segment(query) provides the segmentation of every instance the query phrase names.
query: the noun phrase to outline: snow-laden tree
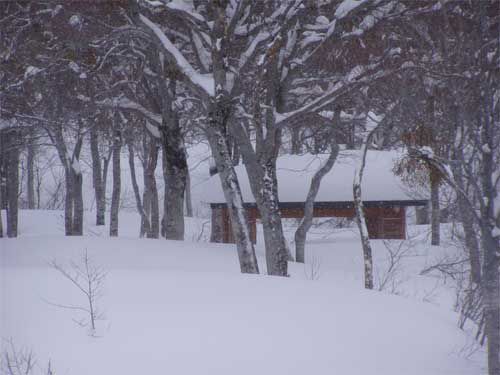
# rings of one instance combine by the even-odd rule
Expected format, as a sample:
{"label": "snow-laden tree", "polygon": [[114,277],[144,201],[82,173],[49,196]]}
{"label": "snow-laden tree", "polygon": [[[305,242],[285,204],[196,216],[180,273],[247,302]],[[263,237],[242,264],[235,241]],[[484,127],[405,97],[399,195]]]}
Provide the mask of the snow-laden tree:
{"label": "snow-laden tree", "polygon": [[[483,1],[476,4],[462,2],[445,4],[435,16],[415,23],[415,30],[428,42],[420,48],[422,58],[418,60],[418,67],[424,76],[435,81],[439,95],[435,98],[436,107],[441,115],[448,136],[449,155],[440,155],[428,147],[417,147],[411,151],[434,167],[455,191],[460,209],[465,239],[470,265],[471,291],[479,287],[482,299],[484,330],[487,340],[489,374],[500,373],[500,288],[499,281],[500,225],[500,99],[498,67],[500,63],[500,50],[498,40],[500,29],[500,20],[497,1]],[[477,237],[474,228],[480,228]]]}

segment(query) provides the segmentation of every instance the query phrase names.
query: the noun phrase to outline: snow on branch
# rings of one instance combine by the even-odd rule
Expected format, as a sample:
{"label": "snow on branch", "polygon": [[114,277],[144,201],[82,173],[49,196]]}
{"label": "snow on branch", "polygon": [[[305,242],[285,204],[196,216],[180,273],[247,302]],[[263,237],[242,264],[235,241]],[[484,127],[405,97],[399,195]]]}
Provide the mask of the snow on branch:
{"label": "snow on branch", "polygon": [[204,96],[213,97],[215,92],[213,75],[203,75],[198,72],[193,67],[159,27],[145,16],[140,13],[139,18],[144,25],[150,29],[160,43],[165,56],[176,66],[187,83]]}

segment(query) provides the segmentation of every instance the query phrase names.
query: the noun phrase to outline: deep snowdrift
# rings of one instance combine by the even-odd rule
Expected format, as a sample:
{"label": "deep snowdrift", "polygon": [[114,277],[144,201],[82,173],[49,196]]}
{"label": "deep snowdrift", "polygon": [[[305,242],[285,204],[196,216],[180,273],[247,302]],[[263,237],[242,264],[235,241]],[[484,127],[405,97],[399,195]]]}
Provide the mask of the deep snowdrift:
{"label": "deep snowdrift", "polygon": [[[49,222],[57,220],[58,213],[46,213],[31,222],[26,218],[38,216],[24,212],[23,236],[18,239],[0,239],[1,337],[13,339],[17,346],[32,349],[41,365],[50,358],[57,374],[79,375],[140,374],[297,374],[466,375],[476,375],[484,371],[482,363],[464,358],[460,351],[467,343],[466,335],[457,329],[455,317],[448,309],[377,292],[364,291],[356,278],[347,276],[348,269],[337,278],[328,273],[336,254],[326,261],[325,255],[333,242],[316,243],[323,249],[322,276],[316,280],[308,280],[303,266],[291,264],[292,278],[240,275],[234,246],[202,243],[124,238],[112,239],[95,234],[81,238],[67,238],[48,230]],[[89,337],[86,330],[73,322],[81,317],[77,311],[51,306],[46,300],[62,304],[84,304],[84,299],[74,286],[47,264],[55,258],[62,265],[79,258],[85,248],[96,263],[108,271],[104,294],[99,304],[107,318],[97,323],[98,337]],[[344,240],[342,248],[351,251],[354,243]]]}

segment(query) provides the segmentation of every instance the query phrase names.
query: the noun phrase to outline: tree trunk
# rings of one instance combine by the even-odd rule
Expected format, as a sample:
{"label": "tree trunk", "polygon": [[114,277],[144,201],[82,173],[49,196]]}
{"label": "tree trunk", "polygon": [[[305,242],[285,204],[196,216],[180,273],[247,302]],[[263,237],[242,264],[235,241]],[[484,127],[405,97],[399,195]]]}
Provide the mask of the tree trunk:
{"label": "tree trunk", "polygon": [[490,227],[485,221],[481,226],[481,240],[484,253],[484,263],[482,279],[482,294],[484,299],[483,304],[485,324],[485,331],[487,339],[488,357],[488,369],[490,375],[496,374],[500,374],[500,296],[499,273],[498,269],[499,265],[498,256],[500,252],[500,247],[498,243],[498,238],[493,238]]}
{"label": "tree trunk", "polygon": [[257,200],[263,226],[264,238],[266,250],[266,262],[268,275],[284,276],[288,276],[288,262],[290,255],[285,240],[282,227],[281,215],[279,209],[278,192],[275,161],[272,166],[268,165],[265,168],[265,175],[262,188],[262,199]]}
{"label": "tree trunk", "polygon": [[186,175],[185,199],[186,215],[188,217],[193,217],[193,208],[192,204],[191,187],[191,183],[189,170],[188,168]]}
{"label": "tree trunk", "polygon": [[171,120],[172,124],[164,124],[162,137],[163,151],[163,169],[165,185],[164,204],[164,216],[163,220],[165,236],[166,239],[180,240],[184,240],[184,196],[186,189],[186,182],[188,174],[188,165],[180,125],[176,116]]}
{"label": "tree trunk", "polygon": [[290,130],[291,132],[291,154],[298,155],[301,153],[302,146],[300,138],[300,127],[298,126],[292,126]]}
{"label": "tree trunk", "polygon": [[106,200],[107,190],[107,186],[108,176],[109,166],[111,162],[112,156],[112,146],[111,146],[106,157],[103,161],[102,179],[103,193],[104,204],[103,207],[104,212],[106,211],[106,207],[107,205]]}
{"label": "tree trunk", "polygon": [[266,261],[267,271],[269,275],[283,276],[288,276],[288,260],[294,260],[287,245],[283,232],[278,195],[278,183],[276,175],[276,159],[277,159],[280,141],[280,130],[273,130],[274,134],[269,136],[275,139],[271,142],[263,141],[262,137],[257,142],[257,146],[255,151],[244,129],[241,124],[235,124],[233,130],[235,133],[235,139],[239,145],[249,180],[251,189],[256,201],[257,206],[260,213],[263,226],[264,238],[266,253]]}
{"label": "tree trunk", "polygon": [[[72,187],[73,209],[72,231],[72,235],[76,235],[79,236],[83,235],[83,215],[84,211],[83,198],[83,178],[81,171],[79,167],[76,171],[73,165],[71,168],[71,172],[73,175],[71,180],[73,185]],[[79,163],[77,159],[74,163]]]}
{"label": "tree trunk", "polygon": [[0,129],[0,238],[4,238],[3,223],[3,218],[2,214],[4,206],[4,199],[3,194],[5,186],[4,175],[4,143],[3,145],[4,139],[3,133]]}
{"label": "tree trunk", "polygon": [[145,214],[142,203],[136,175],[134,159],[134,154],[133,145],[129,139],[128,146],[129,155],[128,159],[129,163],[129,168],[131,176],[132,185],[136,202],[137,211],[138,211],[141,217],[141,223],[140,234],[141,238],[144,234],[143,231],[143,227],[147,227],[147,231],[149,231],[149,220]]}
{"label": "tree trunk", "polygon": [[[494,121],[496,113],[492,104],[493,92],[486,84],[487,78],[483,76],[481,82],[487,87],[482,87],[480,100],[481,110],[479,115],[480,143],[476,144],[476,148],[480,153],[480,168],[479,172],[481,188],[480,193],[480,217],[481,239],[483,251],[482,293],[484,300],[484,307],[485,331],[488,343],[488,370],[490,375],[500,375],[500,285],[499,281],[500,249],[500,234],[496,233],[500,227],[500,212],[498,207],[500,196],[498,176],[498,159],[494,157],[493,150],[497,150],[499,133],[498,126]],[[480,6],[482,14],[486,11],[484,6]]]}
{"label": "tree trunk", "polygon": [[72,167],[68,166],[65,169],[65,207],[64,211],[65,227],[65,235],[69,236],[73,235],[73,186],[74,185],[72,181],[73,175],[70,169]]}
{"label": "tree trunk", "polygon": [[440,181],[439,176],[437,172],[431,169],[430,176],[431,202],[431,245],[438,246],[440,245],[440,212],[439,191],[439,187]]}
{"label": "tree trunk", "polygon": [[218,172],[228,208],[232,230],[237,249],[241,273],[259,273],[258,265],[252,241],[240,186],[234,167],[227,141],[228,137],[228,120],[232,110],[228,95],[227,68],[225,61],[227,57],[221,48],[217,48],[218,42],[227,39],[225,19],[225,12],[222,2],[214,2],[214,10],[216,14],[212,35],[213,47],[211,51],[215,92],[214,100],[209,103],[208,114],[207,135]]}
{"label": "tree trunk", "polygon": [[20,140],[20,135],[18,131],[14,129],[9,129],[3,133],[6,141],[4,144],[6,174],[6,189],[7,211],[6,231],[9,238],[17,237],[18,233],[18,205],[19,183],[19,170],[20,150],[19,146]]}
{"label": "tree trunk", "polygon": [[151,139],[147,152],[147,158],[144,179],[145,193],[147,196],[144,200],[148,205],[147,210],[150,226],[146,234],[148,238],[159,238],[159,204],[155,173],[158,159],[158,146],[155,139]]}
{"label": "tree trunk", "polygon": [[366,156],[370,142],[378,127],[378,125],[370,131],[363,143],[360,150],[361,158],[360,165],[355,171],[353,186],[353,195],[355,211],[355,218],[359,230],[363,253],[364,265],[364,283],[366,289],[373,289],[374,285],[373,274],[373,265],[372,250],[369,238],[368,230],[366,224],[366,220],[364,211],[364,207],[362,199],[362,181],[366,160]]}
{"label": "tree trunk", "polygon": [[157,186],[155,177],[151,182],[151,229],[148,238],[154,238],[158,239],[159,237],[160,228],[159,209],[159,199]]}
{"label": "tree trunk", "polygon": [[121,145],[122,142],[121,137],[121,132],[119,128],[119,124],[115,123],[114,125],[112,162],[113,164],[113,182],[112,197],[110,213],[110,236],[114,237],[118,235],[118,217],[120,201],[121,187],[121,167],[120,163]]}
{"label": "tree trunk", "polygon": [[416,220],[416,224],[418,225],[422,225],[429,224],[429,214],[428,205],[421,207],[417,207],[415,208]]}
{"label": "tree trunk", "polygon": [[[474,226],[474,219],[473,214],[463,195],[457,192],[457,201],[464,233],[464,238],[466,247],[469,253],[469,260],[471,268],[471,281],[480,286],[481,278],[481,269],[479,245]],[[462,167],[457,165],[454,163],[451,168],[454,176],[455,183],[460,190],[465,193],[465,188]],[[463,155],[460,155],[461,150],[456,150],[459,155],[455,156],[455,159],[463,160]]]}
{"label": "tree trunk", "polygon": [[93,185],[95,194],[96,208],[96,225],[98,226],[105,225],[105,193],[103,181],[103,173],[101,165],[101,161],[98,144],[98,132],[95,125],[90,128],[90,143],[92,162],[92,169]]}
{"label": "tree trunk", "polygon": [[35,177],[34,173],[35,157],[36,150],[34,142],[34,131],[32,127],[29,132],[28,138],[27,153],[27,203],[28,209],[36,209],[35,194]]}
{"label": "tree trunk", "polygon": [[333,143],[331,146],[331,151],[328,159],[316,172],[312,178],[308,194],[304,206],[304,215],[295,233],[296,261],[301,263],[305,263],[305,245],[307,233],[312,224],[314,205],[315,200],[320,187],[322,178],[329,172],[330,172],[338,156],[339,148],[337,144]]}
{"label": "tree trunk", "polygon": [[36,208],[39,209],[41,209],[41,197],[42,177],[40,173],[40,169],[37,165],[36,170],[36,200],[37,204]]}
{"label": "tree trunk", "polygon": [[[4,237],[3,230],[3,218],[2,214],[3,210],[3,188],[2,165],[2,161],[0,156],[0,239]],[[1,156],[2,151],[1,146],[0,147],[0,154]],[[0,140],[0,145],[1,143],[1,138]]]}
{"label": "tree trunk", "polygon": [[141,236],[145,235],[149,238],[159,238],[159,207],[158,194],[156,184],[155,170],[156,170],[158,155],[158,148],[157,141],[154,139],[149,140],[150,136],[145,133],[143,140],[144,159],[143,164],[143,180],[144,184],[143,199],[143,212],[144,214],[141,219]]}
{"label": "tree trunk", "polygon": [[216,108],[222,105],[217,102],[210,117],[210,123],[207,130],[209,142],[211,147],[213,156],[215,161],[230,215],[232,230],[237,249],[241,273],[259,273],[258,265],[253,244],[251,240],[248,223],[239,184],[223,132],[224,126],[225,111],[221,108]]}

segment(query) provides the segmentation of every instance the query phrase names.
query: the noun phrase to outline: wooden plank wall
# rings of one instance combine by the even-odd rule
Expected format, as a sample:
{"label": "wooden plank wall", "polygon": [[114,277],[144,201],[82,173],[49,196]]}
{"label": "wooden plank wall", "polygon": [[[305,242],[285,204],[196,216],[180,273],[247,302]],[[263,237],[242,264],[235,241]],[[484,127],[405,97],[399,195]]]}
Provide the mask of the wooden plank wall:
{"label": "wooden plank wall", "polygon": [[[395,207],[369,207],[365,208],[365,213],[369,235],[371,239],[406,239],[406,216],[405,207]],[[234,243],[228,209],[225,207],[212,209],[212,226],[219,233],[216,233],[212,229],[211,242]],[[326,208],[322,207],[314,209],[313,217],[346,217],[350,218],[354,217],[354,208]],[[256,220],[260,218],[260,214],[257,208],[253,207],[247,209],[247,215],[252,241],[256,244]],[[281,211],[282,218],[301,218],[304,214],[303,208],[282,208]]]}

